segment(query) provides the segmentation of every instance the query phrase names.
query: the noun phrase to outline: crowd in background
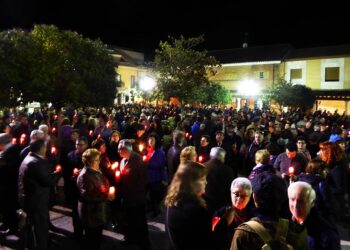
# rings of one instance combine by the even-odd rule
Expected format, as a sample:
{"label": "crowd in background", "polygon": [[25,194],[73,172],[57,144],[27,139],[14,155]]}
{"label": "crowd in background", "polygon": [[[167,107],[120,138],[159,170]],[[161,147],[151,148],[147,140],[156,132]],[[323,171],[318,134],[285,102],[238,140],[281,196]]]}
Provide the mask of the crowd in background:
{"label": "crowd in background", "polygon": [[[104,109],[67,109],[59,111],[47,108],[35,109],[33,113],[5,111],[0,119],[0,212],[2,216],[1,233],[18,232],[18,209],[23,209],[28,215],[28,225],[24,230],[25,244],[36,244],[38,249],[47,249],[49,221],[49,209],[56,203],[57,179],[63,179],[65,205],[71,207],[75,239],[88,249],[98,249],[102,239],[102,230],[108,224],[125,235],[122,245],[135,244],[142,249],[150,249],[151,245],[148,235],[147,216],[157,217],[166,206],[166,229],[169,249],[260,249],[264,242],[252,220],[263,226],[274,235],[286,221],[290,223],[285,238],[296,249],[340,249],[339,235],[336,228],[336,222],[349,217],[348,195],[349,187],[350,120],[348,116],[318,111],[313,113],[307,113],[299,109],[279,114],[264,110],[244,108],[238,111],[232,108],[159,106],[133,104]],[[37,209],[38,204],[46,204]]]}

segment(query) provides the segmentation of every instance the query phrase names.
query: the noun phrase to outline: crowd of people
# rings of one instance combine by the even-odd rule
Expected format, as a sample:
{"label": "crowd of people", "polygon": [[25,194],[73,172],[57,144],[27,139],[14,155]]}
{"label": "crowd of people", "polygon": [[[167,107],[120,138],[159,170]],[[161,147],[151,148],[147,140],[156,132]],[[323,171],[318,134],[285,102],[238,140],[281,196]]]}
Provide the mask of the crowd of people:
{"label": "crowd of people", "polygon": [[296,249],[340,249],[340,240],[336,225],[337,221],[349,218],[348,193],[350,189],[349,152],[350,120],[348,116],[317,111],[313,113],[296,110],[279,114],[266,110],[244,108],[238,111],[231,108],[159,106],[133,104],[104,109],[68,109],[59,112],[49,108],[37,109],[33,114],[11,111],[3,112],[0,122],[0,195],[1,234],[18,233],[18,210],[27,213],[27,221],[23,236],[24,244],[39,249],[48,249],[48,230],[55,230],[49,218],[49,210],[55,203],[56,186],[59,179],[64,181],[64,203],[72,209],[72,219],[75,239],[87,249],[99,249],[102,241],[102,230],[108,225],[125,235],[122,245],[136,244],[141,249],[152,249],[148,233],[147,216],[156,217],[165,209],[167,248],[175,250],[190,249],[260,249],[265,245],[277,245],[278,249],[292,246]]}

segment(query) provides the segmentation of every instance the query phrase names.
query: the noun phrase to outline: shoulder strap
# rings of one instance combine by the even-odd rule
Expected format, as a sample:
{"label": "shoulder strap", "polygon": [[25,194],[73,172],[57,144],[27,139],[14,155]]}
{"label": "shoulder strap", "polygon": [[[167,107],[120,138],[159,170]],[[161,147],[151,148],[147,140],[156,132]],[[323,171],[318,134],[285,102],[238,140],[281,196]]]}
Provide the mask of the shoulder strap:
{"label": "shoulder strap", "polygon": [[243,223],[245,224],[252,228],[259,236],[264,242],[265,244],[270,241],[272,240],[272,238],[268,230],[260,223],[256,221],[250,220],[250,221]]}
{"label": "shoulder strap", "polygon": [[287,219],[284,219],[280,218],[278,222],[278,223],[276,231],[275,239],[277,240],[281,240],[285,242],[287,237],[288,232],[289,222]]}

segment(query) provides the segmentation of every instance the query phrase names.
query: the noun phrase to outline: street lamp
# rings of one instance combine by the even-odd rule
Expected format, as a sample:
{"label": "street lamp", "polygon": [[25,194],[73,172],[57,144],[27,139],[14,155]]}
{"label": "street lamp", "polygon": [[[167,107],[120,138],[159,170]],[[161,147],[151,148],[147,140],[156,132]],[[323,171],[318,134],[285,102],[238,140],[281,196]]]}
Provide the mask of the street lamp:
{"label": "street lamp", "polygon": [[247,79],[243,81],[238,85],[238,94],[242,95],[243,96],[255,96],[261,94],[261,89],[258,83],[253,80],[249,79]]}
{"label": "street lamp", "polygon": [[145,77],[141,77],[141,79],[139,81],[139,86],[141,90],[145,91],[149,91],[153,90],[153,89],[156,85],[156,83],[154,79],[148,76],[143,76]]}

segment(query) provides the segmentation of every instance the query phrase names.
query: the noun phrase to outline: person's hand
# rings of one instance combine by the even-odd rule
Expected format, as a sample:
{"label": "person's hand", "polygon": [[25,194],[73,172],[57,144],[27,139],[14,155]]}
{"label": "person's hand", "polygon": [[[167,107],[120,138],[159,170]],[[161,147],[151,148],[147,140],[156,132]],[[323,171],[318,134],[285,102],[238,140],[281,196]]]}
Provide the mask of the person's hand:
{"label": "person's hand", "polygon": [[283,173],[282,172],[281,177],[284,179],[289,179],[289,174]]}
{"label": "person's hand", "polygon": [[109,193],[107,198],[110,202],[111,201],[115,199],[115,193]]}
{"label": "person's hand", "polygon": [[232,207],[228,209],[227,209],[224,214],[223,217],[224,218],[226,219],[228,225],[230,225],[232,223],[235,216],[235,209],[236,208]]}

